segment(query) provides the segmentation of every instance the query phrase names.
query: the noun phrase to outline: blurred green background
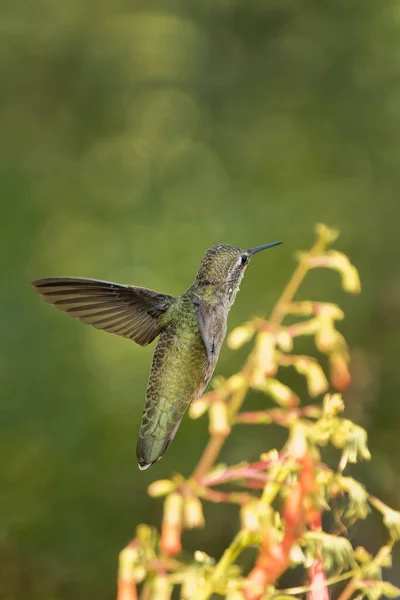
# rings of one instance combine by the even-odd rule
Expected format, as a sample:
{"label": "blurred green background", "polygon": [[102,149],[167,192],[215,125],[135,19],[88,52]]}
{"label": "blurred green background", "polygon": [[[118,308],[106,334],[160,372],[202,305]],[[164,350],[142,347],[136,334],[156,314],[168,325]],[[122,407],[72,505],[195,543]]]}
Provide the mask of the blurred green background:
{"label": "blurred green background", "polygon": [[[143,474],[136,468],[135,447],[153,346],[143,349],[128,341],[92,329],[47,307],[28,286],[31,279],[61,275],[88,276],[149,287],[175,295],[190,286],[205,248],[219,241],[247,247],[282,239],[285,245],[253,259],[230,317],[230,328],[256,313],[269,312],[293,268],[293,252],[312,244],[314,222],[325,222],[342,230],[337,248],[347,253],[360,270],[363,289],[361,297],[346,296],[335,273],[313,272],[302,289],[301,297],[337,301],[347,313],[341,328],[353,350],[352,387],[345,394],[348,415],[368,429],[373,461],[359,470],[362,482],[396,508],[400,507],[399,431],[400,273],[399,215],[400,165],[400,11],[395,0],[372,2],[341,0],[63,0],[16,0],[0,5],[0,133],[1,250],[0,425],[0,597],[9,600],[113,599],[118,555],[140,521],[158,523],[162,503],[147,498],[146,485],[175,471],[189,474],[207,439],[207,419],[193,422],[186,419],[164,459]],[[187,549],[201,548],[218,557],[237,526],[237,511],[213,506],[206,511],[210,529],[185,535]],[[283,441],[278,431],[243,427],[232,436],[221,454],[224,461],[249,459]],[[377,518],[353,532],[358,542],[375,550],[386,538]],[[240,366],[248,349],[234,353],[224,345],[217,372],[228,375]],[[266,399],[250,398],[248,406],[263,405]]]}

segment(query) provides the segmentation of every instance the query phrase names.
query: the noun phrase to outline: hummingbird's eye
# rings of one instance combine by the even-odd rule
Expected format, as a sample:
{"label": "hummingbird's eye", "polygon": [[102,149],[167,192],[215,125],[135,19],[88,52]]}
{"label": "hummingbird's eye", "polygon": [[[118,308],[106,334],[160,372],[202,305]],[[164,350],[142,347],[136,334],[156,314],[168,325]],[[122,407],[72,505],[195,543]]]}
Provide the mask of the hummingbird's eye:
{"label": "hummingbird's eye", "polygon": [[247,264],[248,260],[248,256],[246,255],[242,255],[241,258],[241,265],[243,266]]}

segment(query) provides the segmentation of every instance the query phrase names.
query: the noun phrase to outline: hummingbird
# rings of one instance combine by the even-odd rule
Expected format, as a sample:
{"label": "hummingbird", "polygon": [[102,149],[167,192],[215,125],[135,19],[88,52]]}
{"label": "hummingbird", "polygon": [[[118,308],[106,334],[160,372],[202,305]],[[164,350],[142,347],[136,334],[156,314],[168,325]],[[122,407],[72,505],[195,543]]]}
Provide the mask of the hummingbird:
{"label": "hummingbird", "polygon": [[99,329],[130,339],[142,346],[146,346],[159,336],[153,357],[136,451],[139,469],[145,470],[162,458],[174,438],[186,410],[192,401],[202,394],[209,382],[215,369],[222,344],[226,334],[228,313],[233,304],[245,271],[252,256],[282,242],[275,242],[245,250],[226,244],[218,244],[211,247],[205,252],[193,284],[180,296],[174,297],[145,288],[86,278],[61,277],[40,279],[32,282],[33,288],[50,304],[87,324]]}

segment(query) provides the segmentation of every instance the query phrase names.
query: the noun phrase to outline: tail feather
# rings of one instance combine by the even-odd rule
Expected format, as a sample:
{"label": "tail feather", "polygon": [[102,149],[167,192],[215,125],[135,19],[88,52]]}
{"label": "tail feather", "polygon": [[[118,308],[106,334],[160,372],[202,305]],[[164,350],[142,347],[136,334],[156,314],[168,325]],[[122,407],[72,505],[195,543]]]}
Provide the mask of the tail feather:
{"label": "tail feather", "polygon": [[142,435],[139,434],[139,438],[137,444],[136,452],[138,464],[140,470],[146,470],[156,462],[161,459],[169,447],[173,440],[179,427],[181,420],[180,420],[169,434],[164,436],[148,434]]}

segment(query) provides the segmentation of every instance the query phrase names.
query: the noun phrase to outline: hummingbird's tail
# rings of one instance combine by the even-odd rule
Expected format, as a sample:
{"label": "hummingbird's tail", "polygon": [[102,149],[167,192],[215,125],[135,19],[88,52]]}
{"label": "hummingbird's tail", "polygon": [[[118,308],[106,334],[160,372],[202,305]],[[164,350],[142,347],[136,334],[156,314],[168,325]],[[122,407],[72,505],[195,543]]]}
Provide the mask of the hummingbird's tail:
{"label": "hummingbird's tail", "polygon": [[157,434],[142,434],[142,426],[137,444],[136,451],[139,469],[142,470],[146,470],[156,462],[162,458],[173,440],[180,424],[181,420],[180,419],[169,434],[161,435],[159,431],[155,432]]}

